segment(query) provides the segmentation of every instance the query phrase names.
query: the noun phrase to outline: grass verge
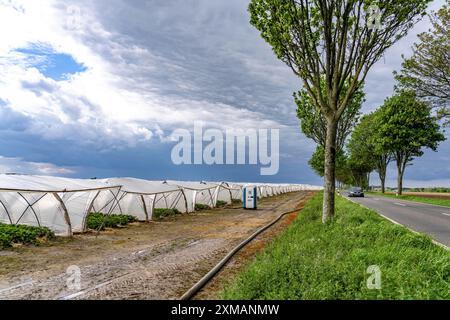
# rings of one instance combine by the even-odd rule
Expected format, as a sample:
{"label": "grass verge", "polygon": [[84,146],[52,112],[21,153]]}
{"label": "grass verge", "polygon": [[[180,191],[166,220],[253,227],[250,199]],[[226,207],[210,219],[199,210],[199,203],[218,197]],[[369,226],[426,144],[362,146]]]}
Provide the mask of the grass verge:
{"label": "grass verge", "polygon": [[440,199],[421,197],[422,196],[408,195],[397,196],[394,194],[390,194],[388,193],[384,194],[376,192],[370,192],[369,195],[380,196],[403,200],[419,202],[429,204],[450,207],[450,199]]}
{"label": "grass verge", "polygon": [[135,222],[138,220],[134,216],[128,215],[118,215],[110,214],[112,215],[107,215],[100,213],[90,213],[87,218],[87,228],[94,230],[103,230],[106,228],[116,228],[121,227],[133,222]]}
{"label": "grass verge", "polygon": [[[321,225],[322,194],[318,194],[304,208],[295,222],[278,238],[261,253],[222,293],[222,299],[240,299],[248,300],[257,299],[267,300],[316,299],[450,299],[450,252],[433,244],[429,237],[415,234],[382,218],[375,212],[338,197],[336,204],[336,217],[334,222],[328,225]],[[371,265],[378,265],[382,273],[380,290],[369,290],[366,284],[371,275],[366,272]]]}
{"label": "grass verge", "polygon": [[37,227],[22,225],[8,225],[0,223],[0,249],[11,247],[15,244],[34,245],[38,245],[42,243],[55,238],[55,234],[49,229],[44,227]]}

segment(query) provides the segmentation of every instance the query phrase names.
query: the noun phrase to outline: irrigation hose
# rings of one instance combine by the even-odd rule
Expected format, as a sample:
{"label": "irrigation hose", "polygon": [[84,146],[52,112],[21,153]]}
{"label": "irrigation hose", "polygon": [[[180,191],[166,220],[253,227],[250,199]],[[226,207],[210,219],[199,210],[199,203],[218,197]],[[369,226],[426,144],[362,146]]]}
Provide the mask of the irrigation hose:
{"label": "irrigation hose", "polygon": [[201,279],[192,287],[185,293],[181,296],[180,300],[190,300],[209,282],[214,278],[217,274],[234,256],[248,244],[258,236],[265,231],[270,228],[281,220],[285,216],[290,214],[299,212],[300,209],[295,210],[283,213],[277,218],[271,222],[267,225],[258,230],[245,240],[242,242],[231,251],[213,268]]}

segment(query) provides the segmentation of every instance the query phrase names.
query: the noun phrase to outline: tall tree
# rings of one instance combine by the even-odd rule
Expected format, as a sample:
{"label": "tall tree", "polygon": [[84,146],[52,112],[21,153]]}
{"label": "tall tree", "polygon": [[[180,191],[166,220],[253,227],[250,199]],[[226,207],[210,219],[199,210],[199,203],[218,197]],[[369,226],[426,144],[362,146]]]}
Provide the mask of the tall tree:
{"label": "tall tree", "polygon": [[379,176],[381,183],[382,193],[385,193],[385,185],[387,168],[392,158],[391,152],[384,150],[380,144],[380,141],[378,137],[378,132],[380,123],[379,116],[379,111],[372,113],[364,116],[356,127],[351,136],[351,138],[348,144],[348,148],[352,162],[359,162],[361,166],[365,166],[367,169],[376,170]]}
{"label": "tall tree", "polygon": [[[326,142],[327,122],[325,117],[313,102],[307,91],[304,89],[294,94],[294,98],[297,105],[297,116],[300,120],[302,132],[309,138],[316,142],[320,147],[325,148]],[[360,112],[362,105],[365,101],[365,94],[362,87],[360,87],[351,100],[348,106],[343,113],[338,123],[337,130],[336,150],[338,152],[343,149],[347,138],[359,120]],[[348,88],[348,82],[347,80],[345,90],[342,92],[343,96]],[[322,76],[322,82],[326,79]],[[321,86],[325,87],[324,82]]]}
{"label": "tall tree", "polygon": [[424,152],[423,149],[426,148],[436,151],[440,142],[445,140],[445,136],[440,131],[440,127],[437,122],[435,117],[432,116],[430,108],[428,104],[422,101],[418,100],[415,93],[411,91],[402,91],[385,101],[379,112],[379,125],[376,138],[380,144],[380,149],[384,150],[392,153],[396,161],[398,175],[397,180],[398,194],[401,195],[403,188],[403,179],[406,167],[412,162],[414,158],[422,156]]}
{"label": "tall tree", "polygon": [[421,42],[413,46],[413,57],[404,60],[402,70],[399,74],[395,73],[397,79],[400,83],[401,87],[415,91],[420,98],[428,99],[438,110],[439,117],[445,119],[447,125],[450,125],[450,1],[447,0],[447,4],[436,13],[432,13],[430,16],[433,28],[427,32],[422,33],[418,36]]}
{"label": "tall tree", "polygon": [[[407,34],[408,30],[422,17],[430,0],[328,0],[251,0],[249,7],[251,23],[261,32],[261,36],[271,45],[277,57],[287,64],[302,81],[303,86],[316,106],[325,117],[327,125],[325,144],[325,180],[323,212],[323,223],[333,219],[335,206],[335,167],[337,131],[338,122],[355,94],[362,85],[369,71],[380,59],[387,49]],[[347,80],[349,88],[342,95]],[[325,74],[325,82],[321,81],[321,76]]]}

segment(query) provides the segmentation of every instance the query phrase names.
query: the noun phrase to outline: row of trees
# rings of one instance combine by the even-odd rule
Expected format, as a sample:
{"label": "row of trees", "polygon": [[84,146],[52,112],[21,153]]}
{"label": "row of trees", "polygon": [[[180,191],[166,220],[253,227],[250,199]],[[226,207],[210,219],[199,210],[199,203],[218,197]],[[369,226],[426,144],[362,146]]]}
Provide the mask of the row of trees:
{"label": "row of trees", "polygon": [[[405,36],[408,32],[426,13],[426,9],[431,0],[306,0],[252,0],[249,7],[252,25],[260,31],[263,39],[272,46],[274,52],[278,58],[289,66],[302,83],[304,90],[296,96],[296,100],[306,108],[299,111],[300,118],[313,118],[312,125],[302,123],[302,127],[317,139],[319,146],[318,155],[323,154],[324,197],[323,210],[323,223],[329,222],[334,217],[336,177],[339,173],[339,163],[346,136],[359,113],[352,110],[352,104],[356,104],[361,95],[366,77],[371,69],[383,56],[387,50]],[[414,62],[408,72],[398,76],[413,79],[421,78],[425,81],[403,81],[406,87],[429,82],[419,74],[422,68],[415,68]],[[399,159],[401,171],[416,153],[403,153]],[[448,52],[442,52],[443,60],[448,58]],[[449,71],[444,64],[443,72]],[[443,77],[443,81],[448,81],[447,77]]]}
{"label": "row of trees", "polygon": [[[350,112],[343,115],[339,135],[341,139],[336,157],[336,180],[343,185],[353,185],[365,188],[369,186],[370,173],[377,171],[381,184],[382,190],[384,194],[388,166],[393,160],[396,164],[397,170],[397,186],[399,194],[402,193],[405,170],[410,165],[414,158],[422,156],[426,147],[436,152],[439,142],[446,140],[428,103],[419,99],[413,91],[401,91],[387,100],[378,110],[362,117],[358,124],[359,111],[364,100],[362,91],[351,105]],[[324,145],[319,138],[323,135],[322,121],[315,112],[304,113],[309,107],[309,99],[297,99],[298,111],[298,116],[302,123],[302,128],[306,135],[317,143],[317,148],[309,163],[316,173],[323,176],[325,171],[324,164]],[[347,136],[352,135],[347,143]]]}
{"label": "row of trees", "polygon": [[[376,111],[363,117],[353,132],[348,144],[349,162],[350,168],[353,164],[363,172],[369,174],[374,170],[378,173],[381,183],[383,194],[385,190],[385,184],[388,164],[392,161],[396,162],[397,172],[397,185],[398,193],[402,195],[403,185],[403,179],[406,168],[410,165],[414,158],[422,156],[426,147],[436,152],[440,141],[445,141],[445,136],[440,132],[440,127],[432,113],[430,106],[424,101],[419,100],[413,91],[402,91],[385,101],[384,105]],[[357,184],[363,187],[365,184]]]}

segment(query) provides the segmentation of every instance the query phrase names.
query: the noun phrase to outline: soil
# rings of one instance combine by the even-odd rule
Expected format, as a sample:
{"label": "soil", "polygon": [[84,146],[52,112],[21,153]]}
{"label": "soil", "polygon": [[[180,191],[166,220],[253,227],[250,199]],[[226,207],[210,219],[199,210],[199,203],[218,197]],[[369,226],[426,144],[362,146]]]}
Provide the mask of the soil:
{"label": "soil", "polygon": [[[257,230],[283,213],[300,208],[314,193],[303,191],[260,200],[258,210],[246,210],[235,206],[198,212],[194,214],[178,216],[157,222],[133,224],[125,228],[109,230],[103,232],[78,235],[71,239],[59,237],[55,242],[39,247],[18,247],[8,250],[0,251],[0,299],[140,299],[177,299],[192,286],[230,251],[234,247]],[[297,215],[293,214],[287,216],[280,222],[253,241],[246,249],[236,256],[232,262],[198,297],[206,299],[216,296],[223,284],[222,278],[233,274],[257,253],[264,248],[271,239],[287,227]],[[80,269],[81,288],[70,288],[72,276],[66,272],[71,265]]]}

